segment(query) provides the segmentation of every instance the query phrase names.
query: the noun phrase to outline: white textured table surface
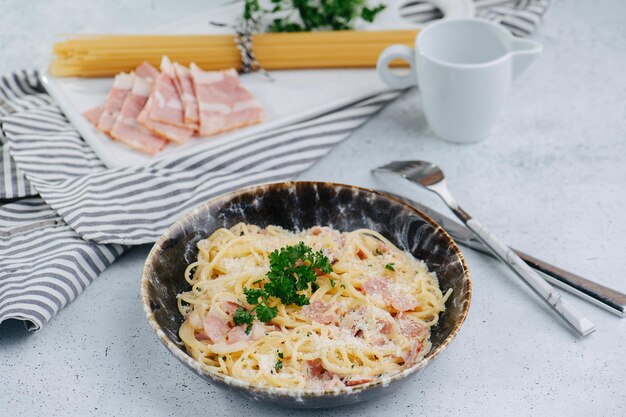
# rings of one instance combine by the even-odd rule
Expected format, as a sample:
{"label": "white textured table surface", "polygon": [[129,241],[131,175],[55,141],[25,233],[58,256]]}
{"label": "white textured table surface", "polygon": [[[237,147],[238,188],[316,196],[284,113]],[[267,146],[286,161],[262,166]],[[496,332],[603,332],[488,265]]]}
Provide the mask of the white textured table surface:
{"label": "white textured table surface", "polygon": [[[39,332],[28,335],[17,321],[0,325],[0,416],[94,415],[178,416],[187,415],[400,415],[626,416],[626,321],[571,297],[572,301],[597,324],[597,332],[582,341],[571,335],[501,264],[469,250],[464,250],[473,279],[474,293],[469,316],[457,339],[438,360],[393,396],[343,409],[301,412],[248,402],[207,384],[176,362],[148,327],[139,300],[138,280],[149,246],[130,250],[101,276],[90,288]],[[439,163],[448,175],[451,189],[462,203],[500,237],[519,248],[625,292],[626,165],[626,1],[555,1],[537,38],[545,45],[545,52],[517,82],[490,140],[472,146],[454,146],[432,137],[419,110],[419,95],[414,91],[396,101],[301,177],[305,179],[330,180],[368,186],[381,185],[370,178],[369,169],[394,159],[425,159]],[[55,0],[47,1],[0,0],[0,72],[45,63],[51,34],[62,32],[134,31],[206,9],[212,3],[193,0],[171,2],[144,0],[123,2]],[[443,210],[442,204],[419,190],[412,196]]]}

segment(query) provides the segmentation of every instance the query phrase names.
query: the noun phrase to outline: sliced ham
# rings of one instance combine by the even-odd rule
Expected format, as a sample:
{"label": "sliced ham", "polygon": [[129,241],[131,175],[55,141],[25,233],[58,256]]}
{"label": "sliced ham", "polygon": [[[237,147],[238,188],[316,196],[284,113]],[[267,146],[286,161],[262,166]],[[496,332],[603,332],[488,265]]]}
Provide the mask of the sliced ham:
{"label": "sliced ham", "polygon": [[155,135],[168,140],[178,143],[184,143],[192,137],[194,130],[156,121],[149,119],[149,114],[152,107],[152,98],[151,96],[138,116],[137,119],[140,124]]}
{"label": "sliced ham", "polygon": [[395,309],[402,312],[405,311],[409,311],[415,309],[419,304],[418,300],[414,296],[410,294],[404,294],[396,292],[389,294],[387,298],[387,302]]}
{"label": "sliced ham", "polygon": [[120,73],[115,77],[113,85],[107,96],[102,113],[99,119],[97,126],[98,129],[106,133],[110,133],[114,126],[121,111],[127,97],[130,93],[133,87],[135,78],[134,75],[126,73]]}
{"label": "sliced ham", "polygon": [[403,359],[405,360],[405,364],[409,366],[415,364],[423,346],[423,344],[419,341],[413,341],[410,345],[409,350],[403,354]]}
{"label": "sliced ham", "polygon": [[210,340],[206,334],[205,335],[204,331],[194,332],[194,337],[199,341],[208,341]]}
{"label": "sliced ham", "polygon": [[364,290],[366,294],[381,297],[379,298],[384,298],[385,294],[387,293],[389,284],[387,280],[377,277],[369,280],[362,285],[362,289]]}
{"label": "sliced ham", "polygon": [[314,382],[314,385],[321,389],[331,389],[344,387],[346,385],[340,380],[339,376],[328,371],[323,367],[323,363],[321,359],[307,360],[307,375],[309,380]]}
{"label": "sliced ham", "polygon": [[161,72],[157,78],[151,96],[151,105],[149,110],[148,117],[152,121],[164,123],[184,128],[196,129],[196,125],[186,124],[184,120],[184,116],[183,105],[175,83],[176,76],[171,62],[167,57],[163,57],[161,67]]}
{"label": "sliced ham", "polygon": [[263,111],[259,103],[253,95],[241,85],[237,72],[233,69],[227,71],[205,72],[192,62],[190,69],[198,105],[200,123],[199,132],[201,136],[208,136],[240,127],[261,122],[263,117]]}
{"label": "sliced ham", "polygon": [[249,334],[245,333],[246,326],[237,326],[230,329],[226,335],[226,340],[227,344],[233,344],[241,342],[247,342],[254,341],[259,339],[267,334],[265,327],[259,322],[255,321]]}
{"label": "sliced ham", "polygon": [[177,63],[174,63],[175,74],[176,74],[177,85],[183,106],[184,120],[185,123],[191,123],[195,125],[199,125],[199,115],[198,104],[192,79],[189,69]]}
{"label": "sliced ham", "polygon": [[225,313],[231,317],[232,317],[237,310],[237,309],[241,307],[240,305],[233,302],[227,301],[220,303],[220,306]]}
{"label": "sliced ham", "polygon": [[326,373],[326,371],[324,367],[323,368],[323,363],[321,359],[313,359],[315,360],[311,360],[307,361],[307,366],[308,376],[311,378],[317,379],[321,378],[324,373]]}
{"label": "sliced ham", "polygon": [[159,71],[153,66],[149,62],[144,61],[134,71],[136,75],[140,77],[149,81],[155,81],[159,74]]}
{"label": "sliced ham", "polygon": [[102,114],[104,110],[104,106],[97,106],[84,112],[83,114],[88,121],[93,125],[97,127],[99,121]]}
{"label": "sliced ham", "polygon": [[403,288],[380,277],[376,277],[369,280],[363,284],[361,288],[365,291],[366,294],[382,298],[386,304],[401,312],[415,309],[419,304],[418,300],[412,295],[403,291]]}
{"label": "sliced ham", "polygon": [[167,57],[163,57],[160,71],[148,62],[143,62],[131,73],[121,73],[117,75],[103,105],[86,111],[84,115],[90,123],[110,137],[138,150],[153,155],[163,149],[168,142],[185,143],[201,129],[202,135],[206,136],[260,122],[263,115],[261,107],[253,95],[240,84],[238,75],[235,70],[212,72],[205,72],[192,63],[193,71],[176,63],[172,64]]}
{"label": "sliced ham", "polygon": [[203,324],[204,332],[211,341],[215,343],[227,334],[231,330],[227,321],[224,320],[218,316],[210,312],[204,317]]}
{"label": "sliced ham", "polygon": [[122,107],[118,118],[111,132],[111,136],[115,139],[120,141],[135,149],[152,155],[162,150],[167,143],[167,141],[153,134],[138,123],[137,118],[145,105],[147,101],[150,90],[150,83],[139,77],[135,77],[131,93],[126,98]]}
{"label": "sliced ham", "polygon": [[427,328],[420,323],[400,313],[395,319],[399,327],[402,334],[409,338],[413,338],[420,337],[424,336],[427,332]]}
{"label": "sliced ham", "polygon": [[326,324],[337,323],[339,320],[338,316],[333,312],[331,304],[318,300],[310,304],[303,306],[301,310],[302,315],[308,318],[312,321],[317,322],[321,324]]}

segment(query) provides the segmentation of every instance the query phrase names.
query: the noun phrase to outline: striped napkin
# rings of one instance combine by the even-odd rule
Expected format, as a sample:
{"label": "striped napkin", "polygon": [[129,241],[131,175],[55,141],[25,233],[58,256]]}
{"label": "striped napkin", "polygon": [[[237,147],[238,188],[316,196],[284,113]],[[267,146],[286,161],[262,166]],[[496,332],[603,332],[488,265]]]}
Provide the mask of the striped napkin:
{"label": "striped napkin", "polygon": [[[106,168],[46,93],[34,71],[23,71],[0,77],[0,323],[8,318],[23,320],[29,330],[37,330],[82,292],[93,280],[130,246],[154,242],[167,227],[195,206],[219,194],[258,183],[292,179],[308,168],[382,108],[402,93],[395,91],[381,93],[315,118],[198,153],[194,151],[144,166],[112,169]],[[546,1],[521,0],[512,2],[477,0],[477,6],[498,3],[492,10],[493,16],[485,12],[484,16],[504,22],[502,16],[516,16],[525,11],[539,16],[545,11]],[[408,9],[414,18],[425,20],[436,17],[436,10],[429,8]],[[517,25],[514,33],[522,35],[532,32],[533,26]],[[504,8],[510,8],[516,12],[505,14]],[[410,3],[421,7],[423,2]],[[527,17],[526,21],[540,22]]]}
{"label": "striped napkin", "polygon": [[316,118],[198,153],[194,151],[146,166],[107,169],[42,89],[35,72],[22,72],[0,78],[0,108],[2,112],[3,152],[0,181],[4,186],[0,198],[17,199],[0,207],[0,321],[10,318],[25,320],[29,329],[38,329],[78,295],[130,245],[154,242],[165,229],[193,207],[219,194],[253,184],[290,179],[304,171],[389,102],[396,98],[401,92],[382,93]]}
{"label": "striped napkin", "polygon": [[[474,0],[475,10],[476,16],[499,23],[516,36],[525,37],[533,33],[540,23],[549,5],[549,0]],[[400,8],[400,15],[408,20],[419,23],[424,23],[443,17],[442,11],[427,0],[407,0]]]}

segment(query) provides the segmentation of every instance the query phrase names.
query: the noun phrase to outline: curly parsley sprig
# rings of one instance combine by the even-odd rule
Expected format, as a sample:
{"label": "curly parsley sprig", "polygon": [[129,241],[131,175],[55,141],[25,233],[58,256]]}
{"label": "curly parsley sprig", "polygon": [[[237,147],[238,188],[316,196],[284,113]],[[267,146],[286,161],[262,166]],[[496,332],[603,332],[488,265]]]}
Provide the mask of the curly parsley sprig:
{"label": "curly parsley sprig", "polygon": [[233,317],[235,325],[246,325],[246,334],[250,332],[255,318],[262,322],[269,322],[278,315],[278,307],[270,305],[270,297],[278,298],[284,305],[292,305],[303,306],[309,304],[309,300],[304,292],[310,288],[314,290],[317,286],[316,282],[318,274],[329,274],[332,270],[331,263],[321,250],[316,252],[302,242],[273,251],[269,256],[270,268],[267,274],[267,280],[262,280],[263,286],[259,288],[243,288],[247,303],[254,306],[250,311],[239,306]]}
{"label": "curly parsley sprig", "polygon": [[303,0],[271,0],[271,6],[266,9],[262,8],[258,0],[245,0],[244,7],[244,19],[258,21],[265,16],[272,18],[268,28],[270,32],[295,32],[319,30],[346,30],[353,29],[355,19],[360,18],[371,23],[378,14],[386,7],[382,3],[372,7],[368,6],[368,0],[321,0],[317,1]]}

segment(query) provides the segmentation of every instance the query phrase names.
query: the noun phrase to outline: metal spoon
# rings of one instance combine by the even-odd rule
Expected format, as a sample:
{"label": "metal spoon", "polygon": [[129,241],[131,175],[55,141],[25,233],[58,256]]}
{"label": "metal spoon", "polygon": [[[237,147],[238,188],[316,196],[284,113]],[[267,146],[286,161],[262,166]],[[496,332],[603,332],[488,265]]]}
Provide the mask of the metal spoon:
{"label": "metal spoon", "polygon": [[454,213],[476,236],[482,242],[492,250],[496,257],[508,266],[544,301],[551,307],[554,312],[570,326],[580,336],[585,336],[596,330],[594,324],[577,310],[550,285],[546,282],[516,254],[508,247],[502,243],[491,233],[475,219],[468,214],[454,199],[448,189],[443,171],[437,165],[424,161],[397,161],[374,170],[373,172],[396,172],[405,178],[422,186],[438,195]]}

